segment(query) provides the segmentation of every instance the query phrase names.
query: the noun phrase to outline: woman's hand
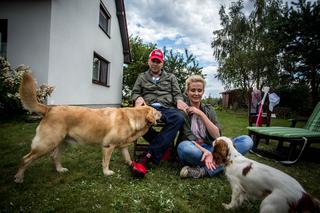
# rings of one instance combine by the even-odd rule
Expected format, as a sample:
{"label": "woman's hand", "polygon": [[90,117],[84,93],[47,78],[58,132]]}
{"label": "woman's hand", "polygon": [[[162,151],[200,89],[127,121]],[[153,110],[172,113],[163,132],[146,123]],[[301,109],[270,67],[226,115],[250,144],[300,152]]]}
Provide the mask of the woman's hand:
{"label": "woman's hand", "polygon": [[203,122],[211,137],[216,138],[220,137],[220,133],[219,129],[207,116],[204,112],[199,109],[195,107],[192,106],[187,109],[188,116],[189,115],[196,114],[196,115],[200,117],[200,118]]}
{"label": "woman's hand", "polygon": [[201,116],[203,113],[201,110],[195,107],[192,106],[190,107],[186,110],[189,115],[195,114],[199,116]]}
{"label": "woman's hand", "polygon": [[213,159],[212,153],[208,151],[207,151],[203,153],[201,161],[205,163],[206,167],[210,170],[216,169],[216,165]]}
{"label": "woman's hand", "polygon": [[203,154],[201,160],[201,161],[205,163],[206,167],[210,170],[216,169],[216,165],[214,160],[213,159],[212,153],[206,149],[202,147],[197,143],[194,141],[191,142],[196,146],[196,147],[200,149],[200,150]]}

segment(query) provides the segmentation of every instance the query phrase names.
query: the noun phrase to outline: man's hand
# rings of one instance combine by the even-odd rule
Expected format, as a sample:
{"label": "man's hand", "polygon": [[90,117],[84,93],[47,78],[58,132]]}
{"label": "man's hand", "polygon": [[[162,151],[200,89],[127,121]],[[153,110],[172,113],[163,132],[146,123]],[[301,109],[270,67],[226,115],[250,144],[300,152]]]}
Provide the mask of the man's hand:
{"label": "man's hand", "polygon": [[139,106],[146,105],[144,99],[142,97],[138,97],[135,101],[135,106]]}
{"label": "man's hand", "polygon": [[186,114],[187,112],[187,110],[189,107],[186,103],[181,100],[178,100],[177,103],[177,108],[185,112]]}

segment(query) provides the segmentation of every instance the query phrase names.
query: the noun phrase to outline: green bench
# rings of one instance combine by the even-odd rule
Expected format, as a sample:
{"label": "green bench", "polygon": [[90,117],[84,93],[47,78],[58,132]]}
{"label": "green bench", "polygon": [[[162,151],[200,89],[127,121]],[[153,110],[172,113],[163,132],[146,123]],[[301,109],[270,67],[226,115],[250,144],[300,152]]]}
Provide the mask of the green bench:
{"label": "green bench", "polygon": [[[264,155],[270,157],[279,157],[283,159],[282,163],[289,164],[294,163],[298,161],[304,150],[309,147],[313,143],[320,143],[320,101],[316,106],[308,120],[306,124],[303,128],[277,127],[279,126],[267,127],[247,127],[249,135],[253,138],[254,144],[252,150],[253,152]],[[269,152],[265,150],[257,148],[261,139],[270,140],[274,140],[278,141],[277,151],[282,148],[284,142],[289,142],[289,150],[286,155],[277,154]],[[294,154],[298,146],[301,147],[299,154],[293,161]]]}

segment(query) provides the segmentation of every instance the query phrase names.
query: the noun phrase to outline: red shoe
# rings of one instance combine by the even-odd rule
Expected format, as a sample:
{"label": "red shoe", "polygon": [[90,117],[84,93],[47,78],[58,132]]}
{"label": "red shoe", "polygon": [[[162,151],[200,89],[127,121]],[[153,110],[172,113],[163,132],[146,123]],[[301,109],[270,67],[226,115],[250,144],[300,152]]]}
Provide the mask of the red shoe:
{"label": "red shoe", "polygon": [[139,178],[144,178],[147,172],[147,171],[144,165],[136,162],[134,161],[132,161],[131,167],[131,171],[134,177]]}
{"label": "red shoe", "polygon": [[152,163],[151,154],[147,152],[145,152],[139,156],[137,161],[137,163],[142,164],[146,169],[150,169],[152,167]]}

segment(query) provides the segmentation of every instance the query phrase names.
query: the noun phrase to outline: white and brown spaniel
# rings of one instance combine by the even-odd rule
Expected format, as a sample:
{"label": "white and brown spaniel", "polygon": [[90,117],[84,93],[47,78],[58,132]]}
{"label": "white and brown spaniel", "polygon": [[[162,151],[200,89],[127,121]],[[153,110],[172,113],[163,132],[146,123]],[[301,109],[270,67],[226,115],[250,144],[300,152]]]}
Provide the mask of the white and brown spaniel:
{"label": "white and brown spaniel", "polygon": [[308,194],[298,182],[297,180],[281,171],[266,165],[247,158],[245,157],[236,150],[232,141],[226,137],[218,137],[214,143],[214,148],[213,157],[217,165],[223,164],[225,168],[225,173],[230,183],[232,190],[232,194],[231,203],[222,205],[227,209],[234,209],[240,206],[244,200],[255,198],[262,199],[262,202],[260,206],[260,212],[276,213],[285,212],[320,212],[320,201]]}

